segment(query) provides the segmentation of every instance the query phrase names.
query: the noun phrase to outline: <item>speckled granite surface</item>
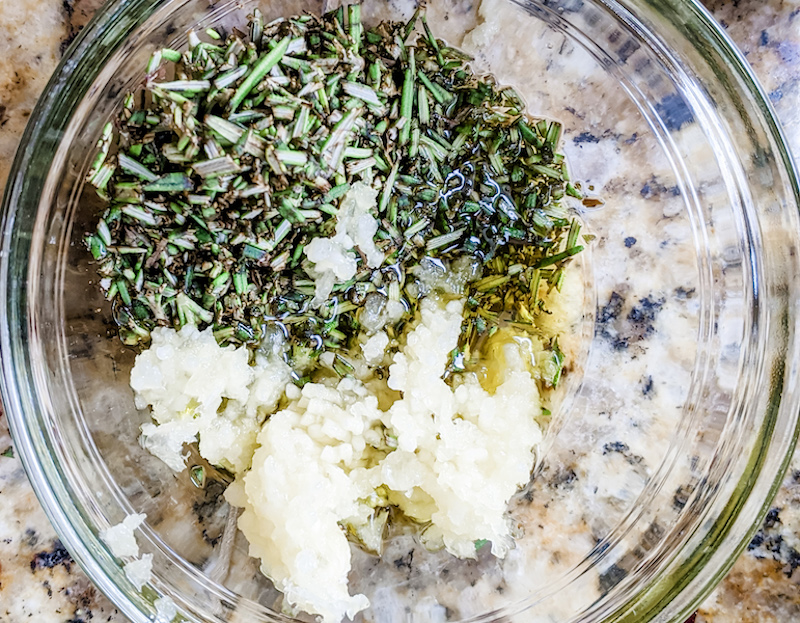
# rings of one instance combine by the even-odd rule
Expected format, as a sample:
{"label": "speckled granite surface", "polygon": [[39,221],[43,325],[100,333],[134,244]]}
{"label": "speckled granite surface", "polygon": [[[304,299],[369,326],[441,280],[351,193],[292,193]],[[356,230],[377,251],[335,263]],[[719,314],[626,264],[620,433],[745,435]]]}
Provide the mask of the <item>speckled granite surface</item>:
{"label": "speckled granite surface", "polygon": [[[33,494],[13,450],[4,419],[0,415],[0,623],[30,620],[39,622],[121,621],[125,620],[91,585],[57,540]],[[704,603],[697,616],[696,621],[800,621],[800,469],[800,453],[796,455],[782,488],[760,533],[718,589]],[[4,183],[16,145],[36,99],[64,48],[98,5],[98,0],[7,0],[0,2],[0,22],[4,27],[0,40],[0,188]],[[762,81],[784,125],[791,147],[800,154],[800,0],[785,1],[773,0],[710,0],[706,3],[744,51]]]}

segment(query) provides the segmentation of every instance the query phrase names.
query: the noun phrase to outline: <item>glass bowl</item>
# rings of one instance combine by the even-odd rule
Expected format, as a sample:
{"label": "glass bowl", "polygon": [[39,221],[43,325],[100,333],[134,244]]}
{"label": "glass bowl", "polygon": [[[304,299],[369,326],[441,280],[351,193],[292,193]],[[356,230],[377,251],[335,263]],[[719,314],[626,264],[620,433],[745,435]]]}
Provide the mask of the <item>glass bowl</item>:
{"label": "glass bowl", "polygon": [[[407,534],[393,538],[379,558],[354,549],[350,592],[364,592],[373,605],[356,619],[363,622],[504,621],[682,621],[723,576],[755,531],[781,479],[798,432],[800,347],[796,333],[800,275],[797,177],[770,108],[744,59],[696,2],[586,0],[431,1],[428,19],[438,35],[454,45],[481,44],[475,64],[521,92],[532,115],[560,119],[573,176],[598,200],[576,208],[594,239],[581,264],[586,292],[560,411],[550,427],[531,482],[510,504],[518,545],[503,561],[484,551],[472,562],[421,549]],[[287,621],[280,595],[258,571],[214,480],[197,488],[187,472],[176,475],[138,445],[139,428],[149,414],[135,410],[127,379],[135,353],[115,339],[111,307],[102,299],[82,238],[103,206],[82,184],[104,124],[141,80],[147,60],[155,48],[184,46],[189,27],[242,25],[256,1],[115,0],[105,5],[68,51],[31,118],[15,161],[4,203],[1,282],[3,395],[15,443],[39,498],[69,551],[99,588],[134,622],[155,620],[157,598],[171,596],[185,621]],[[139,535],[142,551],[155,556],[151,581],[137,591],[98,534],[131,513],[148,515]],[[411,3],[365,0],[364,19],[409,18]],[[266,18],[322,9],[318,1],[259,2]]]}

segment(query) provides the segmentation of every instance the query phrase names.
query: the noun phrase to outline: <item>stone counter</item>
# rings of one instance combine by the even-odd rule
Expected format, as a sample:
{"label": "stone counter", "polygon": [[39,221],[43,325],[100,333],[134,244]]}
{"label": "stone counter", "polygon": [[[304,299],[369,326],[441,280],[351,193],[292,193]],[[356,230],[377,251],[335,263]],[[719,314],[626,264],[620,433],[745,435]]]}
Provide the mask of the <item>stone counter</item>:
{"label": "stone counter", "polygon": [[[9,436],[4,416],[0,414],[0,623],[16,623],[27,619],[43,623],[126,620],[92,585],[59,542],[28,483]],[[708,597],[696,615],[696,622],[782,622],[800,619],[800,478],[800,454],[796,454],[782,487],[759,533],[716,591]],[[37,98],[64,50],[99,5],[98,0],[5,0],[0,3],[0,22],[4,25],[0,41],[0,189],[4,185],[19,138]],[[780,118],[794,153],[800,153],[800,0],[707,0],[707,5],[744,52],[762,82]]]}

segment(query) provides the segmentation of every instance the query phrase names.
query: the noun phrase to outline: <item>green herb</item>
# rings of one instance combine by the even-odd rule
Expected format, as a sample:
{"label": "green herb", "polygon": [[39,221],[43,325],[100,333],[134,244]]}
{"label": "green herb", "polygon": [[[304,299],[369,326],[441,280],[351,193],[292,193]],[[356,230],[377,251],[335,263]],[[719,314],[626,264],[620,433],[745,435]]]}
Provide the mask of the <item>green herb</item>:
{"label": "green herb", "polygon": [[200,465],[196,465],[191,468],[190,473],[190,478],[192,482],[196,487],[201,489],[205,488],[206,480],[206,471],[204,467]]}
{"label": "green herb", "polygon": [[286,36],[272,50],[260,57],[245,79],[236,90],[228,105],[228,107],[231,112],[235,111],[245,98],[253,89],[283,57],[287,50],[290,42],[290,37]]}
{"label": "green herb", "polygon": [[[561,125],[526,117],[518,94],[470,71],[469,57],[437,40],[419,9],[408,23],[385,22],[366,30],[358,4],[317,17],[309,15],[266,23],[255,9],[246,35],[236,30],[223,41],[218,32],[190,33],[188,51],[160,50],[149,60],[143,92],[129,95],[117,119],[104,127],[87,180],[109,204],[87,242],[126,344],[145,342],[154,326],[211,325],[219,342],[258,344],[268,327],[278,323],[296,352],[318,354],[321,349],[336,350],[333,369],[342,376],[353,372],[346,356],[360,330],[359,318],[369,297],[402,301],[410,312],[389,330],[394,336],[416,311],[414,267],[424,261],[449,262],[467,256],[477,263],[477,278],[468,285],[467,313],[453,370],[503,323],[533,331],[538,314],[547,313],[544,293],[561,286],[565,267],[581,249],[579,223],[568,216],[562,198],[581,194],[569,181],[562,154],[557,153]],[[360,259],[354,279],[335,286],[332,301],[313,307],[314,281],[302,251],[313,238],[334,235],[340,200],[357,180],[379,190],[376,216],[381,226],[375,238],[386,261],[375,269]],[[170,81],[156,78],[166,64]]]}

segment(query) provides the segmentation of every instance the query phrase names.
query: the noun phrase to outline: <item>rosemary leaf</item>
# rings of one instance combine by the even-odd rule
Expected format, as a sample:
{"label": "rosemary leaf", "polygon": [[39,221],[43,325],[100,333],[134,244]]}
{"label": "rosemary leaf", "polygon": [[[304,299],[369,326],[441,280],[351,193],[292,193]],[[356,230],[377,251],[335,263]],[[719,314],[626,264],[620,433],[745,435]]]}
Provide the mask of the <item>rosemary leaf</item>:
{"label": "rosemary leaf", "polygon": [[237,89],[229,103],[228,108],[231,112],[235,111],[245,98],[252,90],[282,58],[288,48],[291,38],[288,36],[282,39],[270,52],[262,56],[253,67],[251,72]]}

